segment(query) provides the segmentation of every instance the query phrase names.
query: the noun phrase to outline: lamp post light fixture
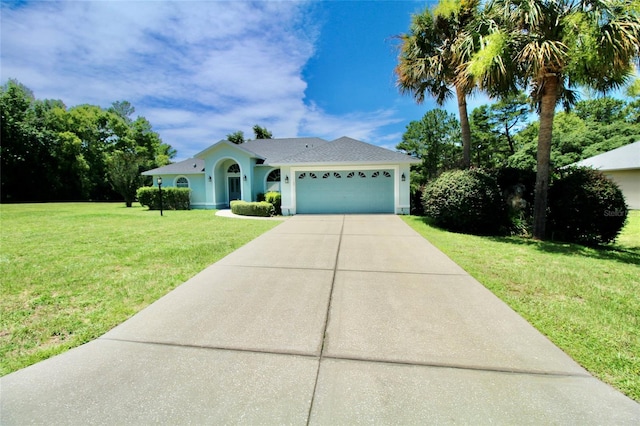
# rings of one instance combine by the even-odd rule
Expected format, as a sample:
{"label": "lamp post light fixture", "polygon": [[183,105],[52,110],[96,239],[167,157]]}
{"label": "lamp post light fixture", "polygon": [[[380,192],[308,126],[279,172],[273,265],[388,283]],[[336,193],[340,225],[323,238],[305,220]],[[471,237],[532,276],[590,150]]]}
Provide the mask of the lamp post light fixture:
{"label": "lamp post light fixture", "polygon": [[163,216],[163,208],[162,189],[162,177],[158,177],[157,181],[159,190],[160,209],[160,215]]}

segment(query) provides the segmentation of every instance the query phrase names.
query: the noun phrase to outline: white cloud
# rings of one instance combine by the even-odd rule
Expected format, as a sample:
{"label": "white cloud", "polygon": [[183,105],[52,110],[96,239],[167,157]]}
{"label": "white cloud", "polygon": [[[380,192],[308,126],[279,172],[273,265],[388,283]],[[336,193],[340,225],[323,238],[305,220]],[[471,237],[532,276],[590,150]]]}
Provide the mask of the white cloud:
{"label": "white cloud", "polygon": [[306,83],[302,76],[302,70],[313,55],[319,28],[309,22],[309,10],[315,5],[305,2],[245,2],[227,1],[138,2],[37,2],[14,5],[2,4],[1,27],[2,48],[1,79],[15,78],[33,90],[38,98],[60,98],[69,106],[88,103],[105,107],[118,100],[128,100],[135,106],[137,114],[146,116],[164,140],[178,150],[180,159],[191,156],[231,132],[242,129],[247,137],[252,137],[251,127],[256,123],[265,126],[278,137],[317,136],[329,139],[345,135],[376,143],[390,140],[380,133],[383,126],[400,121],[391,110],[356,112],[340,116],[332,116],[305,100]]}

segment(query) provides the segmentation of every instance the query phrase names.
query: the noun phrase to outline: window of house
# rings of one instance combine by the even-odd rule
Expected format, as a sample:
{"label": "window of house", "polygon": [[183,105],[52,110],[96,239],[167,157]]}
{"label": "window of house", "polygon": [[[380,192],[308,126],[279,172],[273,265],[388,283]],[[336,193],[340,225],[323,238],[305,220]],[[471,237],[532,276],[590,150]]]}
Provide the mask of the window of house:
{"label": "window of house", "polygon": [[280,182],[281,178],[281,174],[279,169],[278,169],[271,171],[267,177],[267,182]]}
{"label": "window of house", "polygon": [[267,175],[266,182],[265,192],[280,192],[281,171],[278,169],[272,171]]}
{"label": "window of house", "polygon": [[176,181],[176,187],[181,188],[189,188],[189,181],[184,177],[179,177]]}
{"label": "window of house", "polygon": [[240,173],[240,168],[238,164],[236,163],[237,164],[233,164],[228,168],[227,173]]}

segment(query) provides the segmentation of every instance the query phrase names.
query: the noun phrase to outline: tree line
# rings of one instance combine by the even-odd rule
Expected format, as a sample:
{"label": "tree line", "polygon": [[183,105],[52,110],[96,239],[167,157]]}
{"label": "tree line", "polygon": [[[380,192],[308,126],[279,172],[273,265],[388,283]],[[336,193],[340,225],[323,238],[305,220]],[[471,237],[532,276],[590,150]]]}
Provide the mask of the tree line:
{"label": "tree line", "polygon": [[640,54],[640,0],[495,0],[484,2],[477,0],[440,0],[435,7],[413,15],[409,31],[399,36],[400,41],[398,63],[395,69],[399,91],[413,95],[419,104],[428,96],[433,96],[441,106],[446,99],[455,95],[458,105],[462,146],[462,167],[467,168],[472,164],[471,124],[468,116],[466,98],[478,89],[492,97],[500,99],[514,96],[520,91],[528,91],[531,102],[539,117],[535,154],[536,174],[533,226],[533,238],[543,239],[545,234],[547,202],[550,174],[555,112],[559,104],[567,110],[578,101],[577,88],[584,87],[603,93],[623,86],[633,77]]}
{"label": "tree line", "polygon": [[[640,140],[640,95],[634,100],[627,101],[608,97],[595,98],[577,102],[572,110],[557,113],[554,122],[550,165],[553,170]],[[471,166],[490,169],[509,167],[532,171],[536,169],[536,154],[540,124],[539,120],[530,120],[532,111],[526,95],[521,94],[510,98],[475,108],[470,115],[470,158]],[[421,163],[413,166],[411,184],[414,192],[445,171],[464,168],[464,162],[460,122],[456,116],[438,108],[429,111],[419,120],[410,122],[397,149],[421,159]]]}
{"label": "tree line", "polygon": [[67,108],[61,100],[36,99],[32,91],[16,80],[11,79],[0,88],[1,143],[0,148],[0,198],[2,202],[48,201],[125,200],[129,206],[134,198],[136,189],[146,183],[142,171],[168,164],[177,153],[171,146],[163,142],[146,118],[140,116],[133,118],[135,108],[127,101],[117,101],[107,108],[86,104]]}

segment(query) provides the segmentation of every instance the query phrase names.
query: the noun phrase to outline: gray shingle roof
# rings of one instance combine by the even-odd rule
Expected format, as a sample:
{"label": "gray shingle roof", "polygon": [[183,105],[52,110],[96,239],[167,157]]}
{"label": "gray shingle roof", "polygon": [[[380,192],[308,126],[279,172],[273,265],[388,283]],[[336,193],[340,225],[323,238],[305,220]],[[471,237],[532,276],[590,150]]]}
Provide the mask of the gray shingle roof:
{"label": "gray shingle roof", "polygon": [[304,151],[329,143],[321,138],[310,137],[306,138],[291,138],[265,139],[251,140],[240,145],[247,150],[254,152],[258,156],[265,159],[264,164],[270,164],[279,161],[295,153]]}
{"label": "gray shingle roof", "polygon": [[363,142],[347,137],[342,137],[329,143],[295,153],[281,160],[269,163],[273,165],[310,164],[319,165],[324,164],[347,163],[351,164],[372,163],[416,163],[420,161],[405,154],[393,151]]}
{"label": "gray shingle roof", "polygon": [[618,170],[640,169],[640,141],[638,141],[586,159],[576,163],[573,165],[592,167],[603,171]]}
{"label": "gray shingle roof", "polygon": [[178,174],[176,175],[185,174],[183,175],[192,174],[200,174],[204,173],[204,168],[205,164],[204,160],[195,158],[192,158],[176,163],[143,172],[142,175],[161,175]]}
{"label": "gray shingle roof", "polygon": [[[403,153],[396,152],[347,137],[343,137],[334,141],[329,142],[320,138],[288,138],[252,140],[236,146],[251,155],[264,160],[264,164],[271,165],[312,164],[317,165],[342,163],[353,164],[361,164],[416,163],[420,161]],[[191,158],[186,160],[141,173],[145,175],[178,174],[201,174],[204,170],[204,160],[200,158]],[[220,143],[231,144],[227,141],[220,141],[195,156],[203,156],[212,148]]]}

